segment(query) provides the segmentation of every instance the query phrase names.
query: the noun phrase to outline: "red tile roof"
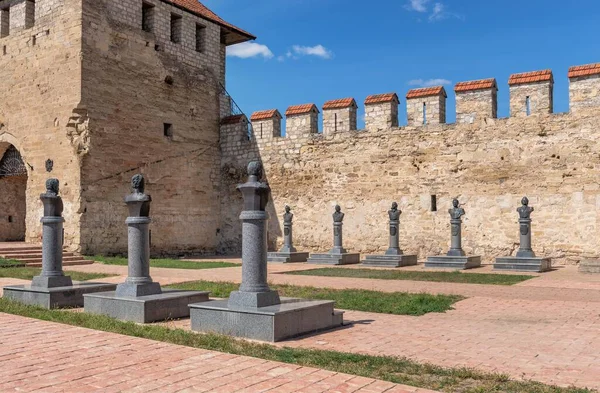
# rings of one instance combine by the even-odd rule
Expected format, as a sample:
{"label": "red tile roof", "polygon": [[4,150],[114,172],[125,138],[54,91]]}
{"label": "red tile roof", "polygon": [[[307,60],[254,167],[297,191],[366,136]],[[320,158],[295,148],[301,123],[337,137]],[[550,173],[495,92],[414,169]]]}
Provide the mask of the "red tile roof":
{"label": "red tile roof", "polygon": [[494,78],[489,79],[477,80],[461,82],[457,83],[454,88],[455,92],[463,92],[477,90],[497,88],[497,84]]}
{"label": "red tile roof", "polygon": [[318,110],[315,104],[309,103],[311,104],[306,104],[296,105],[290,106],[286,111],[286,116],[295,115],[306,114],[310,112],[314,109],[318,112]]}
{"label": "red tile roof", "polygon": [[227,28],[240,35],[244,37],[242,38],[230,43],[232,44],[255,39],[255,36],[225,21],[197,0],[161,0],[164,2],[172,4],[191,12],[203,18],[216,23]]}
{"label": "red tile roof", "polygon": [[368,96],[365,101],[365,104],[371,104],[384,103],[391,102],[395,100],[399,102],[399,99],[396,93],[384,93],[386,94],[382,94],[372,95]]}
{"label": "red tile roof", "polygon": [[444,97],[448,97],[447,96],[446,92],[443,86],[437,86],[433,87],[429,87],[423,88],[413,89],[408,92],[406,97],[407,99],[423,97],[436,96],[443,94]]}
{"label": "red tile roof", "polygon": [[243,114],[239,114],[241,115],[233,115],[226,117],[221,120],[221,124],[224,125],[233,124],[237,124],[243,121],[242,120],[242,119],[246,119],[246,116]]}
{"label": "red tile roof", "polygon": [[578,66],[574,66],[569,68],[568,77],[573,78],[583,76],[587,76],[600,74],[600,63],[596,63],[594,64],[590,64]]}
{"label": "red tile roof", "polygon": [[546,70],[521,73],[514,74],[510,76],[508,84],[511,85],[527,84],[529,83],[544,82],[548,81],[553,82],[553,75],[551,70],[548,69]]}
{"label": "red tile roof", "polygon": [[277,109],[272,109],[270,110],[266,110],[254,112],[251,116],[251,121],[255,121],[271,119],[278,116],[281,119],[281,115]]}
{"label": "red tile roof", "polygon": [[354,106],[357,106],[356,102],[354,98],[345,98],[341,99],[337,99],[328,101],[324,103],[323,108],[324,109],[337,109],[346,108]]}

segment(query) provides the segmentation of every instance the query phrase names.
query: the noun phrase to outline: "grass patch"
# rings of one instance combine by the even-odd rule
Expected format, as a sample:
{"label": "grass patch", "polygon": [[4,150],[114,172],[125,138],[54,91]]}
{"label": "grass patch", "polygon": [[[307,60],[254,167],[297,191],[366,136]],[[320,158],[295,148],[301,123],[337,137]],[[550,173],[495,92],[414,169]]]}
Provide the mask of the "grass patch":
{"label": "grass patch", "polygon": [[[226,262],[213,262],[209,261],[205,262],[198,262],[186,261],[175,259],[150,259],[150,267],[162,268],[185,269],[190,269],[195,270],[234,267],[238,267],[242,265]],[[127,266],[128,264],[127,258],[118,257],[89,256],[88,258],[101,263],[109,265],[114,265]]]}
{"label": "grass patch", "polygon": [[[31,280],[34,276],[38,276],[41,272],[41,268],[25,267],[7,267],[0,269],[0,277],[5,278],[13,278],[27,280]],[[115,276],[110,274],[92,273],[88,273],[73,271],[65,271],[64,274],[70,276],[75,281],[85,281],[99,279],[108,277]]]}
{"label": "grass patch", "polygon": [[0,256],[0,268],[6,268],[23,266],[23,263],[20,262],[15,260],[2,258]]}
{"label": "grass patch", "polygon": [[[441,313],[452,309],[452,305],[465,298],[455,295],[414,294],[399,292],[390,293],[355,289],[343,290],[285,285],[271,285],[272,289],[278,290],[281,296],[303,298],[319,300],[336,300],[336,307],[343,309],[387,314],[421,316],[433,312]],[[209,291],[213,297],[223,298],[228,297],[230,292],[238,289],[239,285],[234,283],[224,282],[197,281],[171,285],[170,287],[176,289]]]}
{"label": "grass patch", "polygon": [[313,367],[344,373],[452,393],[480,393],[485,392],[508,393],[592,393],[592,390],[576,388],[562,388],[529,381],[515,381],[504,375],[480,372],[473,369],[461,368],[446,368],[416,362],[403,358],[364,355],[313,349],[279,347],[240,340],[213,334],[196,334],[192,332],[155,325],[139,325],[128,322],[123,322],[104,316],[56,310],[47,310],[36,307],[24,305],[4,299],[0,299],[0,312],[98,330],[220,352],[248,356],[302,366]]}
{"label": "grass patch", "polygon": [[476,284],[501,285],[513,285],[530,279],[536,277],[531,275],[518,275],[496,274],[474,273],[463,273],[459,271],[447,272],[411,271],[387,270],[363,269],[325,268],[288,272],[283,274],[315,276],[334,277],[364,278],[388,280],[403,280],[418,281],[459,283]]}

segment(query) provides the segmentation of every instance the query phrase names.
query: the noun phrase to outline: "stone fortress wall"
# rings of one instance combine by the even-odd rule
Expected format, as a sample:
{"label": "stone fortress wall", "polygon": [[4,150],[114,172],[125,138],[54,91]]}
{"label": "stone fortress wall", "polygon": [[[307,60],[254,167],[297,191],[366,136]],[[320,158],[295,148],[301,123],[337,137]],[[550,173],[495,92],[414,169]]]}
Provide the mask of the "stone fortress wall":
{"label": "stone fortress wall", "polygon": [[[407,95],[408,126],[397,127],[398,96],[392,93],[372,96],[365,99],[365,130],[357,130],[353,121],[356,111],[354,99],[335,100],[324,104],[323,117],[328,132],[317,133],[318,108],[310,104],[292,107],[288,112],[286,136],[281,138],[281,116],[277,110],[256,112],[251,118],[255,137],[248,139],[246,132],[246,118],[226,119],[221,127],[221,171],[224,188],[222,203],[230,208],[222,210],[222,229],[228,240],[220,245],[231,252],[240,240],[238,216],[240,201],[233,185],[242,177],[244,167],[250,159],[262,159],[272,191],[270,230],[270,247],[273,251],[281,245],[281,219],[286,203],[293,208],[295,244],[299,250],[326,251],[332,247],[332,208],[339,203],[346,214],[344,225],[344,244],[347,249],[363,253],[382,252],[388,247],[387,211],[394,200],[401,208],[401,245],[406,253],[417,253],[421,258],[446,252],[449,246],[449,209],[453,197],[458,197],[466,212],[463,229],[463,245],[466,253],[482,255],[484,261],[491,262],[494,257],[515,254],[519,238],[516,208],[525,194],[536,209],[533,215],[533,247],[538,255],[553,257],[557,263],[571,263],[600,254],[600,64],[570,68],[570,113],[552,113],[553,75],[549,70],[512,75],[510,82],[510,118],[497,119],[497,82],[493,79],[464,82],[455,85],[457,124],[445,124],[446,90],[441,87],[411,90]],[[330,111],[337,111],[338,127],[332,129]]]}
{"label": "stone fortress wall", "polygon": [[[79,244],[79,216],[80,204],[79,195],[80,169],[75,147],[79,138],[68,123],[81,98],[81,81],[78,77],[81,73],[81,20],[72,16],[80,13],[81,0],[1,0],[0,5],[0,64],[3,74],[0,91],[0,158],[12,144],[20,153],[27,169],[27,178],[0,178],[0,204],[6,207],[0,212],[1,234],[7,240],[23,240],[14,235],[23,231],[22,225],[25,218],[25,240],[32,242],[41,242],[41,226],[39,222],[43,209],[38,197],[45,189],[45,179],[60,172],[61,188],[66,216],[71,217],[65,224],[65,245],[71,248]],[[52,173],[47,173],[45,162],[52,159],[53,165]]]}
{"label": "stone fortress wall", "polygon": [[[83,27],[83,93],[80,107],[90,138],[82,159],[82,214],[81,232],[83,253],[123,253],[127,248],[126,209],[122,199],[128,191],[132,174],[143,173],[146,179],[146,190],[153,197],[151,237],[153,254],[170,253],[213,252],[218,246],[220,181],[219,123],[222,102],[221,94],[225,79],[225,44],[220,26],[161,0],[84,0]],[[179,26],[171,31],[173,19]],[[200,27],[202,36],[195,34]]]}

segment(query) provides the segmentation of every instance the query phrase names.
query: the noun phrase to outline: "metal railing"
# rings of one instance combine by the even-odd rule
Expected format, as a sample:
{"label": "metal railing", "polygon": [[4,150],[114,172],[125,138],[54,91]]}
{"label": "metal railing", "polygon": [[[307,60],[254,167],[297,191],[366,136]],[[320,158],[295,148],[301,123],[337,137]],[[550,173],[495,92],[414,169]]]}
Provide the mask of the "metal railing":
{"label": "metal railing", "polygon": [[[221,94],[225,96],[227,100],[228,104],[227,113],[225,116],[243,115],[248,118],[235,101],[226,89],[224,85],[219,82],[221,90]],[[251,123],[248,119],[247,128],[247,134],[248,140],[252,140],[254,135],[254,131]]]}

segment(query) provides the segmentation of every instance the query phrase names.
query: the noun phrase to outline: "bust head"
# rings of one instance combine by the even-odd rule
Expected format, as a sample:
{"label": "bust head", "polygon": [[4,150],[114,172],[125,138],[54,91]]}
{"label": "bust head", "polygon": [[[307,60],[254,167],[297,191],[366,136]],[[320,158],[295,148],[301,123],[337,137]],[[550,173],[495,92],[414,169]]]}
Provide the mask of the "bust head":
{"label": "bust head", "polygon": [[137,174],[132,177],[131,184],[134,193],[138,193],[142,194],[144,193],[145,185],[145,180],[142,174]]}
{"label": "bust head", "polygon": [[260,161],[252,161],[248,164],[247,169],[247,171],[249,176],[252,180],[257,181],[261,179],[263,170],[262,165]]}
{"label": "bust head", "polygon": [[454,198],[456,199],[453,199],[453,206],[454,208],[458,208],[459,207],[459,203],[458,199]]}
{"label": "bust head", "polygon": [[527,197],[523,197],[521,201],[522,205],[524,206],[528,206],[529,202],[528,198]]}
{"label": "bust head", "polygon": [[341,207],[338,205],[335,206],[335,211],[336,213],[340,213],[341,211]]}
{"label": "bust head", "polygon": [[286,213],[290,213],[291,208],[287,205],[285,207],[285,211]]}
{"label": "bust head", "polygon": [[49,194],[58,195],[59,191],[59,180],[55,178],[48,178],[46,182],[46,193]]}
{"label": "bust head", "polygon": [[393,202],[391,208],[393,210],[397,210],[398,208],[398,204],[395,202]]}

